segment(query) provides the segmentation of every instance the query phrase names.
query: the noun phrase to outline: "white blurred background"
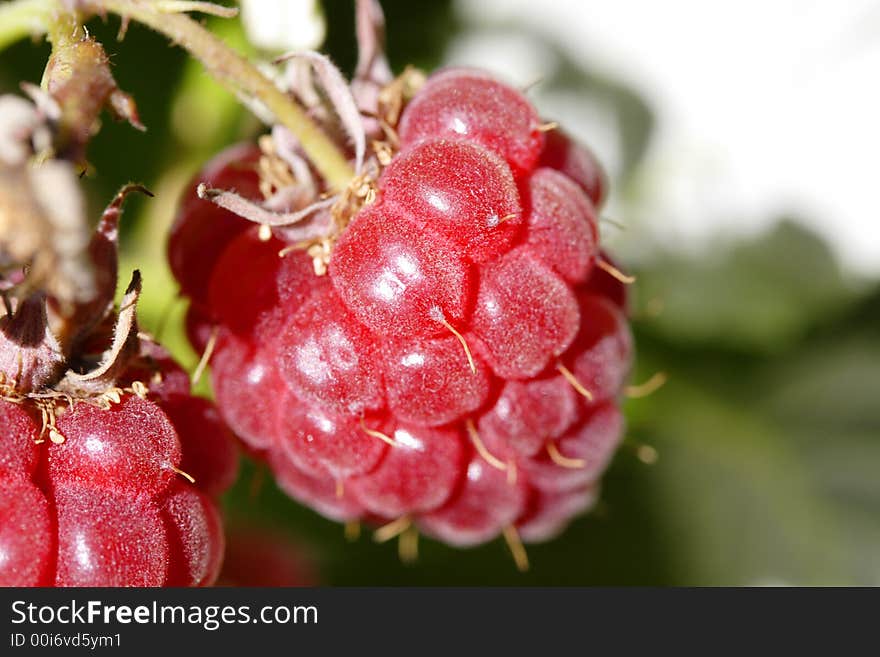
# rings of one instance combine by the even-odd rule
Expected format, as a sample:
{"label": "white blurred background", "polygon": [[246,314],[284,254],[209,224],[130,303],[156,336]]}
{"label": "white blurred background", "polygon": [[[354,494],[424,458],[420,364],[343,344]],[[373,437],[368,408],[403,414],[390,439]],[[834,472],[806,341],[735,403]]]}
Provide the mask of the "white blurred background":
{"label": "white blurred background", "polygon": [[646,154],[626,189],[617,186],[606,214],[657,240],[660,244],[695,251],[705,250],[716,237],[754,234],[784,214],[802,221],[828,240],[847,272],[856,277],[880,275],[880,213],[878,209],[880,134],[880,3],[876,0],[742,0],[735,2],[624,0],[458,0],[456,10],[468,28],[449,48],[448,62],[484,66],[521,85],[543,78],[529,93],[547,117],[564,119],[566,128],[594,148],[614,178],[623,162],[614,111],[590,94],[583,95],[549,84],[566,58],[588,67],[591,75],[622,81],[647,103],[656,123]]}

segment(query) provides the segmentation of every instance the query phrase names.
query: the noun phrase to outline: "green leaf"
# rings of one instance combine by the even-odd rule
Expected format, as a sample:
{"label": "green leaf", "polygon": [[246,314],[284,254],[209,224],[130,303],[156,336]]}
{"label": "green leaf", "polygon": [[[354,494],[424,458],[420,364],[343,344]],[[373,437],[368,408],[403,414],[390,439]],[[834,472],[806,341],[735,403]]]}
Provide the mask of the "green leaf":
{"label": "green leaf", "polygon": [[833,316],[856,298],[856,292],[844,279],[829,249],[819,237],[791,221],[783,220],[770,232],[752,241],[731,245],[717,244],[697,260],[671,255],[662,258],[640,276],[639,297],[643,304],[662,302],[663,312],[646,323],[651,329],[676,342],[706,344],[749,351],[769,352],[791,345],[812,326]]}
{"label": "green leaf", "polygon": [[660,461],[650,474],[658,524],[664,528],[665,550],[674,557],[673,579],[676,583],[737,585],[765,583],[874,585],[880,582],[880,410],[880,345],[864,336],[815,340],[789,358],[766,360],[765,367],[741,382],[739,392],[703,385],[702,379],[689,381],[672,371],[671,383],[642,409],[641,437],[659,449]]}

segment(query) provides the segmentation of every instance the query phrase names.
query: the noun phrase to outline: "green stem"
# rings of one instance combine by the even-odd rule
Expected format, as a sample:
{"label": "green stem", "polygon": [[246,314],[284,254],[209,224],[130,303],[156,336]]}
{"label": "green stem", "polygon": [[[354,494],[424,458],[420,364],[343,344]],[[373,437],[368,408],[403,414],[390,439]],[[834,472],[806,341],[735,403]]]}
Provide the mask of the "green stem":
{"label": "green stem", "polygon": [[61,48],[77,41],[79,37],[77,35],[77,29],[79,26],[79,19],[76,13],[65,11],[59,8],[50,15],[47,28],[47,37],[54,49]]}
{"label": "green stem", "polygon": [[76,40],[76,33],[80,23],[77,14],[58,7],[46,16],[46,36],[52,47],[52,52],[46,66],[40,86],[46,91],[48,86],[47,75],[50,69],[53,57],[63,48],[67,47]]}
{"label": "green stem", "polygon": [[0,50],[4,49],[19,40],[44,34],[47,30],[48,24],[56,4],[51,0],[17,0],[0,4]]}
{"label": "green stem", "polygon": [[88,0],[86,6],[93,12],[111,11],[126,19],[133,19],[168,37],[172,42],[182,47],[199,60],[210,74],[232,91],[255,98],[264,104],[275,116],[296,137],[309,158],[331,187],[338,191],[346,189],[354,175],[352,168],[338,147],[291,97],[281,90],[255,67],[213,34],[184,14],[161,12],[154,4],[141,0]]}

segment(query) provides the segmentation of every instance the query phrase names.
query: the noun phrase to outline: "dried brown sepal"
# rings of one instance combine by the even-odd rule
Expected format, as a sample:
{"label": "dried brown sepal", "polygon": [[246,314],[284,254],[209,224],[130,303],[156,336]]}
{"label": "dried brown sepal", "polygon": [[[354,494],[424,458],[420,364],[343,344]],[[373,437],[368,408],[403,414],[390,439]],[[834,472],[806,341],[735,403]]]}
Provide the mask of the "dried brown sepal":
{"label": "dried brown sepal", "polygon": [[263,135],[257,140],[262,153],[257,165],[259,176],[259,185],[260,191],[264,198],[268,200],[274,196],[281,190],[295,186],[297,182],[297,177],[286,158],[281,157],[270,135]]}
{"label": "dried brown sepal", "polygon": [[400,142],[397,130],[397,125],[404,107],[423,85],[426,78],[423,72],[412,67],[407,67],[402,74],[378,89],[374,108],[365,112],[365,123],[371,140],[370,144],[373,156],[381,168],[387,166],[400,148]]}
{"label": "dried brown sepal", "polygon": [[118,255],[119,223],[125,199],[131,194],[136,192],[152,197],[152,193],[140,184],[128,184],[121,189],[104,211],[89,244],[88,252],[94,274],[96,293],[92,299],[77,306],[74,314],[57,329],[62,343],[69,343],[75,351],[83,339],[112,313],[118,275]]}
{"label": "dried brown sepal", "polygon": [[393,76],[385,54],[385,22],[382,10],[377,0],[356,0],[356,32],[358,47],[358,60],[351,86],[354,97],[361,112],[366,116],[365,127],[370,138],[375,139],[381,135],[382,129],[375,117],[379,114],[379,95],[382,89],[391,82]]}
{"label": "dried brown sepal", "polygon": [[283,126],[277,125],[273,127],[271,135],[264,135],[260,140],[260,146],[266,156],[283,161],[297,186],[308,191],[313,198],[317,195],[318,183],[316,178],[300,145],[294,136]]}
{"label": "dried brown sepal", "polygon": [[384,86],[391,80],[393,76],[385,54],[385,18],[380,4],[375,0],[356,0],[356,34],[358,49],[358,58],[354,79],[358,82],[369,82],[379,86]]}
{"label": "dried brown sepal", "polygon": [[136,306],[141,290],[141,276],[139,271],[135,270],[130,283],[121,302],[113,331],[112,344],[102,355],[95,366],[82,373],[71,370],[67,371],[64,377],[55,387],[56,391],[78,398],[104,394],[113,388],[117,379],[128,366],[129,362],[138,355],[140,351],[136,317]]}
{"label": "dried brown sepal", "polygon": [[0,317],[0,387],[4,396],[29,393],[52,384],[59,378],[67,363],[60,345],[50,329],[46,311],[45,294],[37,293],[18,303],[11,314]]}
{"label": "dried brown sepal", "polygon": [[325,199],[313,203],[299,210],[288,212],[275,212],[266,208],[262,205],[249,200],[232,191],[210,188],[202,183],[197,188],[198,196],[255,223],[271,227],[288,227],[305,222],[321,210],[329,207],[335,202],[335,198]]}
{"label": "dried brown sepal", "polygon": [[366,134],[357,104],[350,88],[339,70],[326,56],[316,52],[300,52],[283,55],[276,62],[291,60],[308,62],[314,73],[318,89],[325,94],[329,104],[355,149],[355,174],[361,174],[366,147]]}
{"label": "dried brown sepal", "polygon": [[110,95],[106,106],[115,120],[126,121],[133,127],[140,131],[145,132],[146,128],[140,120],[135,101],[131,95],[116,88]]}

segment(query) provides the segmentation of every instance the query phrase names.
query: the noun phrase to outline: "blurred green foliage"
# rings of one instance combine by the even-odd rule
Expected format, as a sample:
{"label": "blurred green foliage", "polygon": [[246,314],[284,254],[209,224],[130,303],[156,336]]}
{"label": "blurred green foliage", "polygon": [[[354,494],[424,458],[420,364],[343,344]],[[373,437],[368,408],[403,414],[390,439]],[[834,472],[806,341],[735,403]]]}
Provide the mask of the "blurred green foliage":
{"label": "blurred green foliage", "polygon": [[[245,462],[239,483],[226,499],[227,514],[234,520],[263,521],[288,532],[317,555],[324,583],[333,584],[547,584],[880,584],[880,288],[876,283],[854,286],[843,275],[825,243],[793,221],[781,220],[775,229],[750,241],[719,243],[701,259],[660,252],[638,266],[633,325],[640,353],[635,382],[661,369],[671,381],[653,396],[626,402],[630,433],[605,480],[601,504],[591,515],[577,520],[561,538],[529,549],[533,570],[517,574],[502,542],[462,552],[423,540],[418,563],[402,566],[393,547],[375,544],[366,536],[351,544],[344,539],[342,529],[281,495],[261,466]],[[145,273],[145,293],[140,311],[143,327],[158,333],[185,365],[196,361],[182,334],[183,309],[164,261],[164,237],[178,193],[200,162],[224,145],[255,134],[260,126],[181,52],[142,28],[132,25],[123,43],[115,42],[118,21],[90,25],[110,53],[120,86],[135,95],[148,134],[108,121],[88,152],[95,171],[84,180],[95,216],[120,185],[131,180],[145,183],[158,197],[131,201],[125,217],[123,277],[135,266]],[[385,0],[391,61],[397,71],[410,62],[429,69],[439,63],[445,42],[458,27],[449,2],[415,3]],[[630,171],[650,140],[653,119],[647,102],[613,80],[595,77],[583,63],[564,58],[563,74],[550,81],[609,98],[620,115],[620,142],[626,146]],[[1,53],[0,91],[15,91],[19,80],[38,81],[48,52],[46,46],[21,43]],[[325,2],[329,23],[327,50],[346,71],[354,64],[353,13],[349,0]],[[237,21],[209,21],[242,50],[247,49]],[[649,467],[636,458],[641,443],[656,447],[660,460]]]}
{"label": "blurred green foliage", "polygon": [[830,322],[853,301],[856,291],[848,287],[828,247],[820,238],[787,219],[781,219],[773,230],[750,242],[715,245],[705,250],[706,254],[701,259],[672,256],[656,260],[640,291],[649,298],[661,299],[664,311],[650,324],[670,340],[687,344],[713,344],[741,350],[774,351],[789,345],[815,324]]}

